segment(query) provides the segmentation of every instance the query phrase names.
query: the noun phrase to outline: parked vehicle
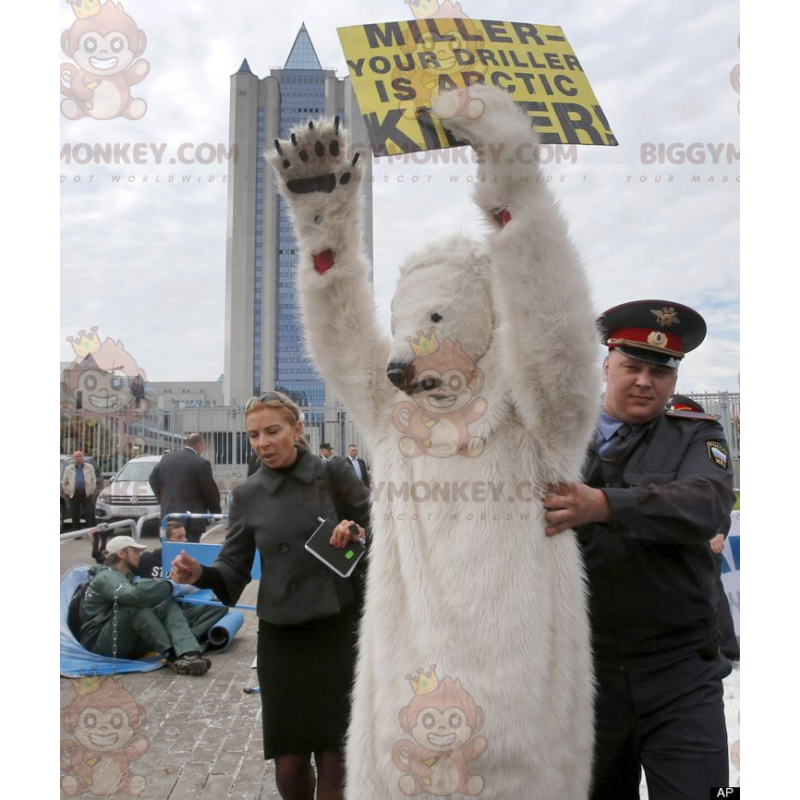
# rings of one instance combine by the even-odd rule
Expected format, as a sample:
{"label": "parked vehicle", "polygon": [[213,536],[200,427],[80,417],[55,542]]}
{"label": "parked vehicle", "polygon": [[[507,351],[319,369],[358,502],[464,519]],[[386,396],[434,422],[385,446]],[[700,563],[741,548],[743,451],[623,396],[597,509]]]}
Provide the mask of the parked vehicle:
{"label": "parked vehicle", "polygon": [[[74,463],[74,457],[61,454],[60,459],[60,518],[62,526],[67,522],[71,522],[71,504],[61,487],[66,467],[70,464]],[[95,472],[96,482],[96,486],[94,494],[95,504],[104,486],[104,479],[102,474],[99,469],[96,459],[92,456],[84,455],[84,463],[90,464],[93,468]]]}
{"label": "parked vehicle", "polygon": [[141,517],[158,513],[158,518],[145,522],[143,533],[157,532],[160,524],[160,505],[149,484],[149,478],[155,466],[161,459],[161,455],[136,457],[127,462],[117,474],[107,488],[100,493],[96,505],[97,522],[113,522],[126,519],[137,520]]}

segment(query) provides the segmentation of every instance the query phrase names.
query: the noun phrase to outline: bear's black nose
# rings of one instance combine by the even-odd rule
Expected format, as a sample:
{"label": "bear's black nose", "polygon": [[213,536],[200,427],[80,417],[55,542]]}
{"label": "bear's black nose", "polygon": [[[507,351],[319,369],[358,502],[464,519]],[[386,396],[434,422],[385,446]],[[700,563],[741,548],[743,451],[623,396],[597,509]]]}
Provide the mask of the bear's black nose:
{"label": "bear's black nose", "polygon": [[403,390],[405,386],[405,379],[408,367],[408,365],[404,362],[390,362],[388,365],[386,370],[388,378],[396,388]]}

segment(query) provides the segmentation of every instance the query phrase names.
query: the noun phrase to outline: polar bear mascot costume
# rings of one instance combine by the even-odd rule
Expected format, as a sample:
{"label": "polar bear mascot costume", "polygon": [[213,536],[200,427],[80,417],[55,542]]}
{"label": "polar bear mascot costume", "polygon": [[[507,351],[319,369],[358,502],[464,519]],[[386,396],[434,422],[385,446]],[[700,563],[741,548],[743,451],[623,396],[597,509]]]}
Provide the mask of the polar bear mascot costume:
{"label": "polar bear mascot costume", "polygon": [[314,360],[368,438],[373,456],[373,527],[352,714],[346,749],[348,800],[384,800],[414,796],[480,795],[487,800],[586,800],[593,748],[593,683],[583,567],[573,532],[546,537],[541,486],[578,480],[585,451],[595,425],[600,394],[595,319],[585,275],[563,219],[533,156],[537,140],[528,118],[503,91],[475,85],[468,93],[485,104],[478,118],[449,117],[464,98],[455,91],[441,93],[431,108],[458,138],[480,153],[474,198],[490,226],[483,244],[459,235],[441,236],[405,262],[392,303],[391,339],[377,324],[368,264],[362,250],[361,164],[349,152],[338,119],[311,122],[275,144],[272,162],[292,215],[300,251],[298,287],[308,346]]}

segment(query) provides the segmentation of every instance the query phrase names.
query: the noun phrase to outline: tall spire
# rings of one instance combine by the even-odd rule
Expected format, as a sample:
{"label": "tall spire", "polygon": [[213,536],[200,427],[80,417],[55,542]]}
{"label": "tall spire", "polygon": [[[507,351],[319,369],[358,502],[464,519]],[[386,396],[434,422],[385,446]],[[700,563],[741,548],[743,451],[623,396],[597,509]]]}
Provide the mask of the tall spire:
{"label": "tall spire", "polygon": [[242,63],[237,73],[238,74],[243,73],[247,73],[252,74],[252,71],[249,66],[247,59],[245,58]]}
{"label": "tall spire", "polygon": [[284,70],[322,70],[322,68],[304,23],[302,23],[289,55],[284,65]]}

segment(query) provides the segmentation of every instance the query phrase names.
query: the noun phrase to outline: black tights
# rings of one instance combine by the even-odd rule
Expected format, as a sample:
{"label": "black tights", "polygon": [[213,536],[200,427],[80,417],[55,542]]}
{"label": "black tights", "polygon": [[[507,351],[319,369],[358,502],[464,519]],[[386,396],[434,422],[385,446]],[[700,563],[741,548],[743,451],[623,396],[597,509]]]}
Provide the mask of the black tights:
{"label": "black tights", "polygon": [[[315,777],[309,754],[278,755],[275,759],[277,789],[284,800],[314,800]],[[314,753],[317,770],[317,800],[342,800],[344,796],[344,758],[341,752],[328,751],[330,752]]]}

